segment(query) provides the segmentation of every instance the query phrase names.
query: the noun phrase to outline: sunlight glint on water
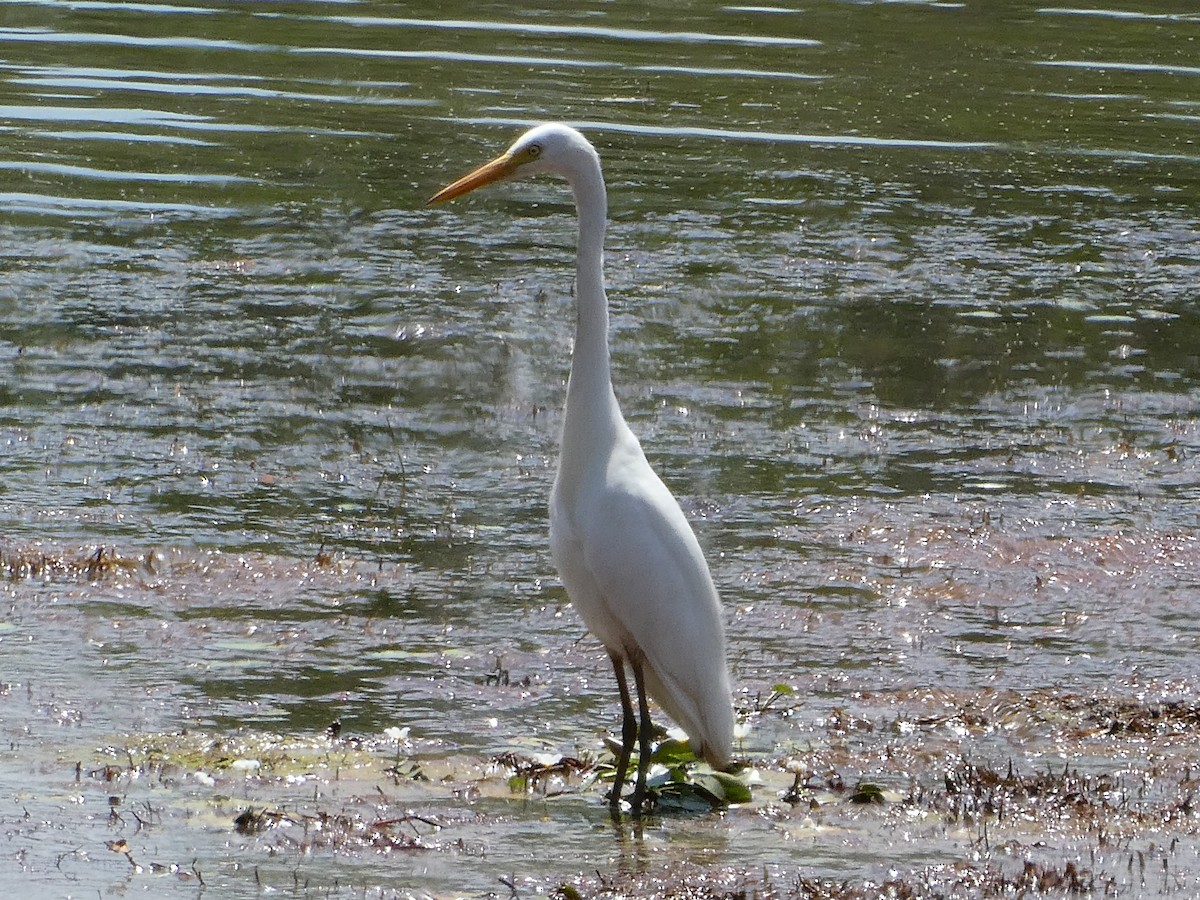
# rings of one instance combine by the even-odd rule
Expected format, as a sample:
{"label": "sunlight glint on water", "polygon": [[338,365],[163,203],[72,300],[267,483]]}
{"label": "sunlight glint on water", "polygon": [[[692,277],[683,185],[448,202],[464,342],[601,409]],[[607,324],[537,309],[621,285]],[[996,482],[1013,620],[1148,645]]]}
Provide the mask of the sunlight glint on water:
{"label": "sunlight glint on water", "polygon": [[[1200,235],[1196,230],[1195,19],[1161,3],[1135,9],[816,2],[793,14],[746,6],[651,4],[628,10],[439,6],[437,19],[388,3],[209,5],[16,2],[0,21],[0,335],[3,552],[102,548],[142,563],[126,581],[12,579],[1,635],[4,823],[28,853],[20,884],[59,889],[58,855],[82,845],[105,864],[66,862],[80,892],[126,885],[128,861],[105,853],[108,785],[71,786],[73,762],[131,732],[320,734],[335,717],[356,737],[408,724],[429,766],[481,767],[501,752],[593,752],[617,713],[604,657],[567,605],[546,551],[546,518],[570,348],[574,218],[563,186],[546,181],[499,189],[445,209],[423,206],[434,189],[504,147],[525,123],[556,117],[585,126],[603,156],[611,194],[608,257],[615,377],[625,413],[700,533],[728,609],[730,654],[743,711],[784,681],[802,698],[795,715],[758,719],[745,751],[766,760],[829,742],[827,724],[847,712],[873,724],[859,745],[874,754],[900,708],[992,691],[1194,692],[1197,682],[1196,412]],[[503,848],[358,862],[313,857],[311,883],[386,883],[483,893],[503,870],[550,877],[608,866],[614,851],[592,795],[530,813],[505,795],[462,804],[442,793],[419,795],[479,842],[513,822]],[[878,858],[916,867],[957,857],[963,847],[939,835],[900,845],[881,827],[850,849],[812,837],[779,843],[733,816],[723,824],[676,822],[654,834],[664,855],[711,847],[715,858],[754,866],[785,862],[840,880],[873,875]],[[210,883],[233,895],[257,895],[225,837],[235,810],[198,830],[174,819],[153,833],[163,859],[205,859]],[[1054,748],[990,733],[973,748],[981,755],[1049,757]],[[486,678],[500,664],[520,685],[502,692]],[[354,804],[353,788],[330,788],[330,803]]]}

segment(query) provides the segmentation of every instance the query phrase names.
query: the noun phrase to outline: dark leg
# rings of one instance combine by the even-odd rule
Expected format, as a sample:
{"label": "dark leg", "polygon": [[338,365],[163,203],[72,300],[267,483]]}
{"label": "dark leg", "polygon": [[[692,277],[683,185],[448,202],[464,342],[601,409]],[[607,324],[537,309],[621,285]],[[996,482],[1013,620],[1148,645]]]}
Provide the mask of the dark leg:
{"label": "dark leg", "polygon": [[631,659],[639,705],[640,723],[638,728],[639,746],[639,754],[637,778],[631,805],[634,816],[640,816],[646,793],[647,774],[652,754],[652,727],[644,683],[644,678],[641,660],[635,657]]}
{"label": "dark leg", "polygon": [[[609,799],[610,807],[614,812],[619,809],[622,790],[637,732],[635,715],[628,688],[623,660],[614,654],[610,654],[619,690],[622,709],[622,749],[617,764],[613,785]],[[635,677],[640,678],[639,670],[635,669]]]}

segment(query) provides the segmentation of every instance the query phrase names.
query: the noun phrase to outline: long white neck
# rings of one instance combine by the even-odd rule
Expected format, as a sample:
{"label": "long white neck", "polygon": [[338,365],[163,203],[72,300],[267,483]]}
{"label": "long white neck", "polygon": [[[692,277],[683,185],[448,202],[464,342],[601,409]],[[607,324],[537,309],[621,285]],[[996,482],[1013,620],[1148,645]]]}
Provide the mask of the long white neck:
{"label": "long white neck", "polygon": [[[570,179],[576,203],[579,223],[576,269],[576,331],[564,426],[563,465],[583,457],[586,444],[592,446],[589,456],[595,459],[595,442],[614,441],[618,429],[623,422],[612,388],[608,339],[608,310],[603,277],[603,248],[607,219],[606,192],[598,158],[593,155],[594,165],[582,166]],[[571,436],[582,446],[571,446],[566,436]]]}

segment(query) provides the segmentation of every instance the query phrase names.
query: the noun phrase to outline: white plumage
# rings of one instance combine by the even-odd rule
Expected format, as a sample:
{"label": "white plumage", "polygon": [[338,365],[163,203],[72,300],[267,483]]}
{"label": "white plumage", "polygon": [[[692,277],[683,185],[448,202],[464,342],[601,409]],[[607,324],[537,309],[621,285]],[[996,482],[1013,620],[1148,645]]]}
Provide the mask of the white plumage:
{"label": "white plumage", "polygon": [[[501,156],[443,189],[430,202],[440,202],[500,179],[552,172],[565,178],[573,189],[579,220],[576,279],[576,338],[567,395],[559,465],[550,503],[550,543],[552,554],[573,605],[610,654],[621,693],[623,715],[622,752],[610,801],[615,809],[636,737],[640,736],[638,777],[631,804],[640,814],[651,747],[647,693],[686,731],[694,749],[716,768],[727,767],[732,752],[733,718],[720,603],[700,546],[677,501],[647,462],[639,442],[625,422],[613,393],[608,343],[608,310],[603,278],[603,246],[607,215],[607,198],[598,154],[582,134],[564,124],[545,124],[526,132]],[[636,724],[625,668],[634,673],[642,727]]]}

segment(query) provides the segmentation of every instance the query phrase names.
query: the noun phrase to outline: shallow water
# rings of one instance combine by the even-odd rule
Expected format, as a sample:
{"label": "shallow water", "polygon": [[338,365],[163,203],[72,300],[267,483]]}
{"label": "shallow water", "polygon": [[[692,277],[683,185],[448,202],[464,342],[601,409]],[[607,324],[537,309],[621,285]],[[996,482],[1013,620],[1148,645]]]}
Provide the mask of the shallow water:
{"label": "shallow water", "polygon": [[[319,735],[333,719],[363,739],[409,725],[418,757],[482,773],[496,753],[593,749],[617,713],[606,660],[569,609],[545,549],[546,512],[570,350],[573,213],[561,184],[523,183],[429,210],[424,199],[536,121],[556,117],[584,126],[604,157],[612,220],[607,250],[615,379],[625,413],[697,528],[728,610],[730,656],[743,713],[783,681],[803,698],[789,716],[759,715],[744,751],[763,760],[826,745],[837,715],[883,723],[939,705],[922,691],[1055,691],[1194,698],[1198,681],[1196,507],[1200,154],[1196,144],[1199,17],[1172,4],[1070,8],[911,3],[547,9],[371,3],[148,4],[7,3],[0,18],[0,400],[0,507],[5,560],[105,552],[138,565],[104,577],[15,565],[0,633],[3,821],[23,860],[5,879],[86,893],[126,883],[128,862],[93,848],[123,833],[107,819],[104,784],[74,785],[74,762],[138,733]],[[594,794],[547,810],[494,791],[477,808],[437,789],[417,799],[504,837],[504,851],[429,853],[382,869],[321,854],[277,866],[316,887],[348,883],[405,890],[495,891],[502,873],[550,877],[626,864]],[[955,839],[897,841],[873,826],[855,838],[776,843],[735,816],[721,823],[668,820],[654,835],[710,861],[790,865],[819,876],[872,877],[882,853],[916,866],[957,859]],[[252,894],[263,845],[230,839],[231,810],[152,830],[160,856],[226,874],[222,890]],[[1044,728],[1019,739],[972,733],[965,749],[1028,764],[1065,753]],[[284,787],[244,802],[301,804],[311,790]],[[204,805],[187,781],[171,786],[172,808]],[[60,854],[91,844],[92,861],[63,872]],[[1146,748],[1119,746],[1097,757],[1142,759]],[[879,736],[851,742],[878,763]],[[328,786],[335,806],[354,790]],[[487,682],[499,664],[513,683]]]}

